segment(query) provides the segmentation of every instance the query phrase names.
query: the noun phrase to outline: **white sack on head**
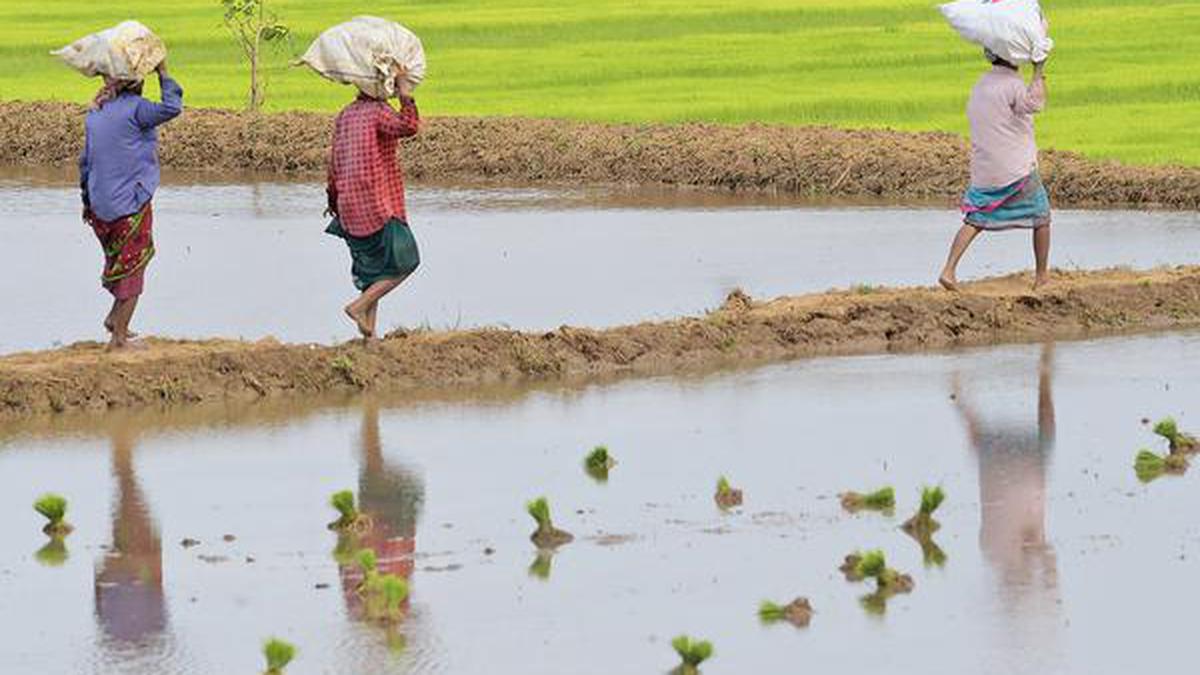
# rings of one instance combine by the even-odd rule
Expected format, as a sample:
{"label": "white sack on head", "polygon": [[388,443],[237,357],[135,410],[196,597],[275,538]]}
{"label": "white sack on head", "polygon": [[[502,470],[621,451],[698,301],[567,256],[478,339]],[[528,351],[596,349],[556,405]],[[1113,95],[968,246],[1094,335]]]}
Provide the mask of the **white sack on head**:
{"label": "white sack on head", "polygon": [[121,80],[142,80],[166,58],[166,48],[160,38],[144,25],[136,21],[125,21],[111,28],[84,37],[63,48],[50,52],[62,59],[67,65],[89,77],[102,75]]}
{"label": "white sack on head", "polygon": [[941,6],[940,10],[951,25],[964,39],[988,49],[996,55],[1013,64],[1045,61],[1054,45],[1047,33],[1047,26],[1038,0],[959,0]]}
{"label": "white sack on head", "polygon": [[317,37],[300,60],[321,75],[336,82],[354,85],[368,95],[377,98],[389,98],[394,95],[394,74],[396,66],[402,68],[413,86],[420,84],[425,74],[425,55],[420,38],[398,23],[375,17],[363,16],[330,28]]}

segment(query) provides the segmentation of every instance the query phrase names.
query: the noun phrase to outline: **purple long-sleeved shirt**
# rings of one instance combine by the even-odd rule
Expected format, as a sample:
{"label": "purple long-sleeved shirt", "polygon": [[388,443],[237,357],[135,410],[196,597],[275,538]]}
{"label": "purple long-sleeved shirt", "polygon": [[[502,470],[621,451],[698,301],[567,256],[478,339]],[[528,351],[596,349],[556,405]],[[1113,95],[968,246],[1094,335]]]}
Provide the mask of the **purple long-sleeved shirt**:
{"label": "purple long-sleeved shirt", "polygon": [[110,222],[135,213],[152,198],[159,184],[160,177],[157,153],[157,127],[179,115],[182,110],[183,89],[170,77],[161,77],[162,103],[155,103],[130,92],[125,92],[87,114],[85,146],[79,162],[83,202],[100,219]]}

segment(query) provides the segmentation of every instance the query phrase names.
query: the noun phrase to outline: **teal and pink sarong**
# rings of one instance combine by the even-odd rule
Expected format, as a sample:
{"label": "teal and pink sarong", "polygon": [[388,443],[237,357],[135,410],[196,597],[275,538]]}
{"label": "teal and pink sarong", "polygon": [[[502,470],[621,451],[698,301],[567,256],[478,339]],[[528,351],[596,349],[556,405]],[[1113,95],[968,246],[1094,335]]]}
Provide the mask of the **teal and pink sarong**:
{"label": "teal and pink sarong", "polygon": [[964,223],[983,230],[1032,229],[1051,225],[1051,208],[1048,195],[1039,173],[1035,170],[1027,176],[1006,186],[995,188],[970,187],[964,195],[961,208],[964,216]]}

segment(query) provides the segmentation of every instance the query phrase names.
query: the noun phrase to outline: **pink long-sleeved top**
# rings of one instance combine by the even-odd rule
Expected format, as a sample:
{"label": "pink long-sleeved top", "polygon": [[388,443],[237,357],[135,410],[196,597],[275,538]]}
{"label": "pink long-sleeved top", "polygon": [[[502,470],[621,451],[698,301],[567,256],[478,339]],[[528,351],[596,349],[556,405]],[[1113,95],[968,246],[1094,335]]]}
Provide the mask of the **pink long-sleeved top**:
{"label": "pink long-sleeved top", "polygon": [[1033,115],[1042,111],[1046,103],[1045,83],[1043,77],[1035,77],[1028,86],[1017,70],[997,65],[983,75],[973,89],[967,108],[971,131],[972,156],[970,169],[972,185],[981,188],[995,188],[1009,185],[1029,174],[1037,168],[1037,149],[1035,137]]}

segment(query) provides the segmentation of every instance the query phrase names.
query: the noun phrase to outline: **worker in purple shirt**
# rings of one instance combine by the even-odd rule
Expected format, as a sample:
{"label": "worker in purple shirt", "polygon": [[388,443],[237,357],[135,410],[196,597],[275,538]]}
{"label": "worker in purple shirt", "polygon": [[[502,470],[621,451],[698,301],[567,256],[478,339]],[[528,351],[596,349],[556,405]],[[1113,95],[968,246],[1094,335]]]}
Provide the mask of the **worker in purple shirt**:
{"label": "worker in purple shirt", "polygon": [[142,97],[143,82],[105,78],[104,84],[93,100],[86,118],[85,146],[79,162],[84,221],[92,227],[102,247],[105,258],[102,285],[113,295],[113,304],[104,321],[105,328],[111,335],[108,350],[119,350],[129,346],[132,335],[129,326],[144,285],[144,273],[155,252],[152,234],[152,200],[160,179],[157,152],[157,127],[179,115],[182,110],[183,89],[168,75],[165,61],[157,67],[162,95],[162,103],[154,103]]}

